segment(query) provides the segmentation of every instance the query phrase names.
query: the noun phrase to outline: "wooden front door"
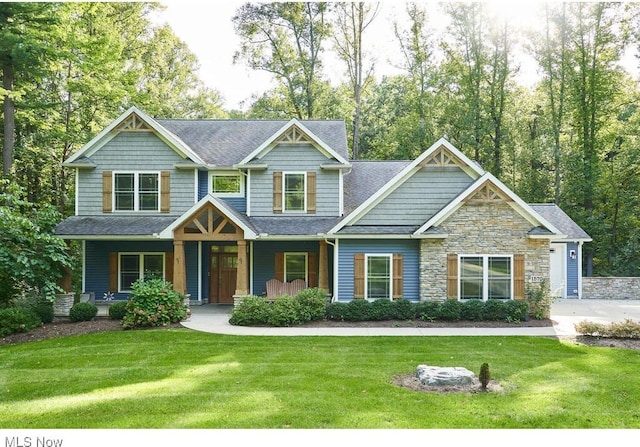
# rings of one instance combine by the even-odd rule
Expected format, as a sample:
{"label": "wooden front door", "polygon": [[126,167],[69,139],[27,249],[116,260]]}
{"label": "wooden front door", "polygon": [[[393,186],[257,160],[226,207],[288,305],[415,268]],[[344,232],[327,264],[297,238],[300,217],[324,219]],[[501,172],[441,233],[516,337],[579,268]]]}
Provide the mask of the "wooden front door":
{"label": "wooden front door", "polygon": [[227,304],[233,304],[233,298],[236,288],[238,258],[236,253],[211,253],[210,270],[210,303]]}

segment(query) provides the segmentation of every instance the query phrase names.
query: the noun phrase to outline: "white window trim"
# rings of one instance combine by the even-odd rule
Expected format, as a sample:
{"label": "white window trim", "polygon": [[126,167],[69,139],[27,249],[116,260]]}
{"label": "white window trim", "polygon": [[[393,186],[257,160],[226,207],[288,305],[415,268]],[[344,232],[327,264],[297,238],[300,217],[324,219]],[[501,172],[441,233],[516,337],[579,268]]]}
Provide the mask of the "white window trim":
{"label": "white window trim", "polygon": [[462,269],[462,258],[475,257],[479,257],[483,259],[482,296],[482,301],[488,301],[488,290],[487,286],[488,282],[488,269],[487,267],[489,258],[510,258],[510,296],[509,300],[514,300],[514,270],[513,255],[497,254],[460,254],[458,257],[458,300],[462,300],[461,296],[462,292],[461,284],[462,276],[461,277]]}
{"label": "white window trim", "polygon": [[[286,171],[282,173],[282,212],[285,213],[299,214],[307,212],[307,171]],[[286,175],[303,175],[303,204],[304,202],[303,210],[286,210],[286,191],[285,187],[286,183]]]}
{"label": "white window trim", "polygon": [[[227,198],[244,198],[245,192],[244,177],[241,172],[237,171],[209,171],[208,178],[208,192],[216,197]],[[232,193],[213,193],[213,176],[228,177],[238,177],[240,180],[240,191]]]}
{"label": "white window trim", "polygon": [[140,260],[139,265],[139,278],[144,278],[144,256],[151,255],[162,256],[162,279],[165,280],[166,264],[166,257],[164,252],[118,252],[118,293],[131,293],[133,290],[126,289],[122,289],[121,280],[122,282],[121,267],[122,262],[120,258],[124,255],[138,255]]}
{"label": "white window trim", "polygon": [[393,253],[365,253],[364,267],[365,271],[364,286],[364,296],[367,301],[374,301],[378,299],[386,299],[384,298],[379,298],[369,299],[369,276],[368,261],[370,257],[384,257],[388,258],[389,262],[389,296],[388,298],[391,302],[393,299],[393,280],[394,276],[393,267]]}
{"label": "white window trim", "polygon": [[[161,189],[161,171],[112,171],[112,209],[114,213],[129,213],[134,212],[139,213],[156,212],[160,212],[162,198],[161,197],[162,192]],[[158,193],[158,204],[156,210],[139,210],[140,206],[139,176],[142,174],[153,174],[157,175]],[[134,174],[134,210],[120,210],[116,209],[116,175],[121,174]]]}
{"label": "white window trim", "polygon": [[287,276],[287,256],[293,255],[297,256],[304,255],[305,261],[305,265],[304,272],[305,276],[304,280],[307,285],[309,284],[308,279],[308,260],[309,262],[308,252],[285,252],[284,255],[283,259],[284,267],[283,265],[284,275],[284,279],[286,282]]}

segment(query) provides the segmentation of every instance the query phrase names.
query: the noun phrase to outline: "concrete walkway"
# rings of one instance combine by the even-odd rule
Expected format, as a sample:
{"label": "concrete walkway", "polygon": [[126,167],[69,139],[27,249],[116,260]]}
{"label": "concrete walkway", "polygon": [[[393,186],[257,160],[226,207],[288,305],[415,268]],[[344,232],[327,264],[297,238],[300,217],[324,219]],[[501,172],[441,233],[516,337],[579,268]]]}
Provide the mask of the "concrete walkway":
{"label": "concrete walkway", "polygon": [[574,324],[583,320],[607,323],[631,319],[640,322],[640,300],[567,300],[557,300],[551,307],[551,319],[555,322],[554,326],[535,328],[527,327],[493,328],[353,328],[255,327],[233,326],[228,321],[233,306],[215,305],[192,306],[192,316],[181,325],[194,330],[219,334],[236,335],[272,336],[515,336],[569,336],[576,335]]}

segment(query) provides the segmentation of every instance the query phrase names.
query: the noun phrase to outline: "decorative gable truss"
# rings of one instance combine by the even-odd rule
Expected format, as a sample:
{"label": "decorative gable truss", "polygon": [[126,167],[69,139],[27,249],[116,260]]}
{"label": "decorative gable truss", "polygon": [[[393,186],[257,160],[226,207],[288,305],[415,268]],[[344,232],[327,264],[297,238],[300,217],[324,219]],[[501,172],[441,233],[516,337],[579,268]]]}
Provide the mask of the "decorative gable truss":
{"label": "decorative gable truss", "polygon": [[136,113],[132,113],[118,125],[113,129],[116,131],[146,132],[153,132],[153,128],[148,125],[146,121],[141,118]]}
{"label": "decorative gable truss", "polygon": [[314,144],[314,140],[310,137],[302,130],[296,125],[294,124],[285,132],[279,137],[274,140],[274,144]]}

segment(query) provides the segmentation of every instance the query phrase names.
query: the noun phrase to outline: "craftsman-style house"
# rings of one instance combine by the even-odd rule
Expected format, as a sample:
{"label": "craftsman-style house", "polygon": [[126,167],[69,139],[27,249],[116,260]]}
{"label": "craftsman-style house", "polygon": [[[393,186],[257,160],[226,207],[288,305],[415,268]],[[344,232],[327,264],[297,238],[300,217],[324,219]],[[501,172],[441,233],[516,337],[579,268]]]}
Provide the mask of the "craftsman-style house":
{"label": "craftsman-style house", "polygon": [[[557,246],[569,262],[568,243],[577,262],[588,236],[555,205],[528,205],[496,178],[442,138],[413,161],[349,161],[344,122],[317,120],[172,120],[152,118],[136,108],[131,108],[63,163],[76,171],[76,212],[55,229],[60,238],[81,240],[83,251],[83,292],[99,299],[109,290],[119,299],[127,298],[133,282],[141,278],[160,277],[172,282],[175,289],[189,295],[192,304],[233,303],[236,296],[280,294],[294,283],[325,289],[332,300],[375,299],[441,300],[448,299],[523,299],[527,282],[550,281],[550,265]],[[581,271],[563,266],[563,285]],[[579,295],[579,279],[570,290]]]}

